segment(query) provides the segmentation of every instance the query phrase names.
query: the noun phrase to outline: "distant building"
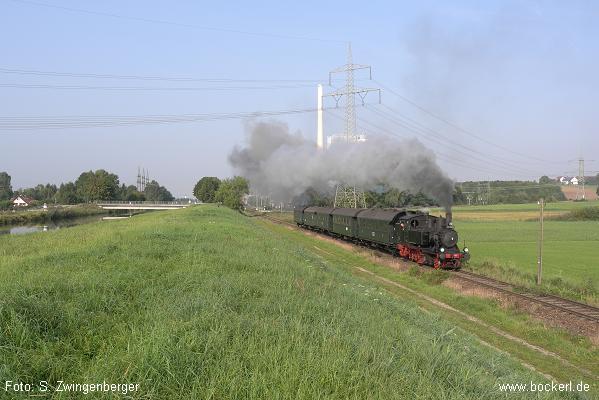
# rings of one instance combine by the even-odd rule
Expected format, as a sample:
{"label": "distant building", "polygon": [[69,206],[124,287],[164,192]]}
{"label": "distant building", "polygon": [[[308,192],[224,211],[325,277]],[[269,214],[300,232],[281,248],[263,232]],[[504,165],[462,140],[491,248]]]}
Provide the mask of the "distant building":
{"label": "distant building", "polygon": [[14,207],[27,207],[31,205],[34,201],[34,199],[30,198],[31,197],[21,195],[17,195],[16,197],[11,200],[13,204]]}
{"label": "distant building", "polygon": [[[332,135],[327,137],[327,147],[329,147],[334,144],[337,143],[347,143],[347,138],[346,134],[342,133],[344,134],[338,134]],[[356,142],[358,143],[367,141],[367,139],[366,135],[360,134],[354,136],[352,142]]]}
{"label": "distant building", "polygon": [[568,184],[574,185],[578,185],[579,183],[579,179],[576,177],[570,177],[562,176],[557,178],[557,180],[563,185],[570,185]]}

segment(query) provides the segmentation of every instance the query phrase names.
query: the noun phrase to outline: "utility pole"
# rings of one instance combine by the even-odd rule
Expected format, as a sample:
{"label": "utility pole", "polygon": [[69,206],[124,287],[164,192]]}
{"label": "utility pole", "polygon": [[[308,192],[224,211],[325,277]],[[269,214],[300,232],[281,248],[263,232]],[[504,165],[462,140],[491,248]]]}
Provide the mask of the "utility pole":
{"label": "utility pole", "polygon": [[[353,62],[351,43],[348,43],[347,64],[329,72],[329,85],[332,85],[332,75],[338,73],[346,73],[346,81],[345,88],[321,96],[324,97],[333,97],[337,104],[342,97],[345,97],[345,139],[346,143],[358,143],[358,138],[356,131],[355,95],[359,95],[363,105],[366,95],[370,92],[379,92],[379,103],[381,99],[381,93],[380,89],[370,88],[355,88],[354,83],[354,71],[364,69],[369,69],[370,80],[372,77],[371,67],[367,65],[355,64]],[[352,182],[343,182],[337,185],[336,190],[334,204],[335,207],[347,207],[351,208],[366,207],[365,196],[363,190],[357,187]],[[355,166],[346,166],[352,168]]]}
{"label": "utility pole", "polygon": [[538,203],[540,206],[540,217],[539,219],[540,223],[540,227],[538,247],[537,273],[537,285],[541,285],[542,279],[542,261],[543,251],[544,229],[544,198],[541,198]]}

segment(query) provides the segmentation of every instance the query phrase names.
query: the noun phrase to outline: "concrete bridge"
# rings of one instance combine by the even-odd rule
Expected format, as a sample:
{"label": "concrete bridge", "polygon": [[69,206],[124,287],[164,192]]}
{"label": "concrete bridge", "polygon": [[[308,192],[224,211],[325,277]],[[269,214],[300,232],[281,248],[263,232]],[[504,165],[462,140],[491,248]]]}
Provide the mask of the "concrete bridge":
{"label": "concrete bridge", "polygon": [[155,202],[151,201],[108,201],[98,202],[97,205],[101,208],[108,210],[168,210],[185,208],[196,203],[189,200],[187,201],[172,201],[168,202],[164,201],[159,201]]}

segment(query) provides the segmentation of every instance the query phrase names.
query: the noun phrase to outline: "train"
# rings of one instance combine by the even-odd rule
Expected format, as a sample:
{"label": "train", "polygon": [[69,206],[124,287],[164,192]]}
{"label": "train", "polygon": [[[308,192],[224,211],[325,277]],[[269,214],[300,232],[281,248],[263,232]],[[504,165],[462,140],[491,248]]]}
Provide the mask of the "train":
{"label": "train", "polygon": [[458,247],[458,234],[453,225],[451,212],[447,212],[445,217],[431,215],[426,211],[421,210],[390,208],[345,208],[306,206],[294,208],[294,222],[300,227],[320,232],[330,236],[386,251],[396,256],[413,261],[421,265],[428,265],[438,269],[458,269],[470,259],[470,253],[465,244],[462,250]]}

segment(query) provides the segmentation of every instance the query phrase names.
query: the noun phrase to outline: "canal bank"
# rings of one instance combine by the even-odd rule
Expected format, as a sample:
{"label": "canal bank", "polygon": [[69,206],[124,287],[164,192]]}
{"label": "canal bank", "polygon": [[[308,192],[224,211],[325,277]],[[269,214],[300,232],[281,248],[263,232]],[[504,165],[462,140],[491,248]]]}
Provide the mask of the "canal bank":
{"label": "canal bank", "polygon": [[36,222],[30,222],[25,224],[15,225],[0,225],[0,235],[20,235],[38,232],[46,232],[58,230],[89,223],[101,222],[105,218],[109,218],[102,215],[93,215],[89,216],[79,217],[74,218],[62,219],[56,221]]}
{"label": "canal bank", "polygon": [[100,208],[95,205],[75,205],[73,206],[52,206],[47,209],[23,210],[15,210],[0,212],[0,226],[15,225],[41,224],[45,225],[48,223],[77,218],[93,216],[107,215],[108,211]]}

